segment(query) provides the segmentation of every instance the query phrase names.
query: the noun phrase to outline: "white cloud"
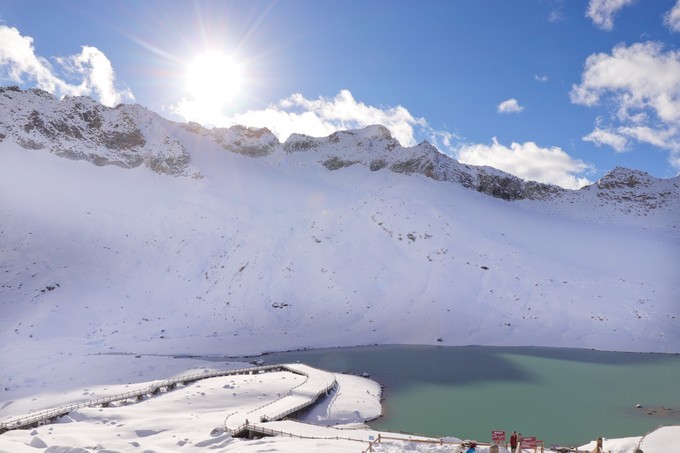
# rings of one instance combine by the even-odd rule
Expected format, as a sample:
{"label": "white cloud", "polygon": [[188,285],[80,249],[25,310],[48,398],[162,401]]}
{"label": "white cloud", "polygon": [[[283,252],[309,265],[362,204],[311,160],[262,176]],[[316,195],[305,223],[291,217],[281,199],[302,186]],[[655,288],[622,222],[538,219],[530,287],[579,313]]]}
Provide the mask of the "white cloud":
{"label": "white cloud", "polygon": [[594,24],[600,28],[608,31],[613,29],[613,20],[614,16],[619,10],[628,5],[632,4],[636,0],[590,0],[586,13],[586,16],[592,20]]}
{"label": "white cloud", "polygon": [[81,54],[57,59],[63,66],[78,77],[84,78],[76,91],[83,91],[89,94],[95,94],[101,103],[108,106],[114,106],[126,99],[134,99],[131,92],[125,89],[120,91],[114,87],[115,75],[111,63],[105,55],[95,47],[83,46]]}
{"label": "white cloud", "polygon": [[464,145],[457,150],[457,157],[461,162],[473,165],[488,165],[527,180],[555,184],[568,189],[577,189],[592,182],[580,175],[592,169],[591,166],[578,159],[574,159],[558,147],[544,148],[533,142],[517,143],[512,143],[509,147],[501,144],[494,138],[491,145],[479,144]]}
{"label": "white cloud", "polygon": [[619,107],[618,114],[621,119],[632,119],[636,113],[642,113],[649,109],[664,121],[676,121],[680,119],[680,51],[663,52],[663,44],[654,42],[632,44],[629,48],[624,45],[616,46],[610,55],[603,53],[591,55],[587,58],[581,84],[572,86],[571,97],[572,102],[589,106],[596,105],[604,97],[612,97]]}
{"label": "white cloud", "polygon": [[617,131],[621,134],[641,142],[647,143],[657,147],[671,151],[675,156],[676,161],[680,154],[680,134],[677,126],[672,126],[665,129],[658,129],[645,126],[627,126],[625,127],[619,127]]}
{"label": "white cloud", "polygon": [[111,63],[103,53],[94,47],[84,46],[80,54],[66,57],[56,58],[57,63],[76,84],[70,84],[59,76],[48,60],[35,54],[35,50],[33,46],[33,38],[22,35],[16,28],[0,25],[0,77],[19,84],[29,83],[35,86],[58,96],[69,95],[80,95],[91,96],[105,105],[114,106],[121,102],[135,99],[129,89],[117,89],[115,85],[115,76]]}
{"label": "white cloud", "polygon": [[[211,126],[227,127],[236,124],[254,127],[268,127],[282,142],[293,133],[300,133],[313,136],[326,136],[338,130],[356,129],[375,124],[381,124],[390,130],[393,136],[404,146],[416,145],[415,132],[416,127],[422,132],[435,134],[423,118],[415,118],[402,106],[380,108],[356,101],[350,91],[344,89],[333,98],[306,99],[302,94],[294,94],[262,110],[254,110],[228,116],[218,111],[209,111],[189,100],[183,99],[171,109],[186,120],[194,121]],[[445,138],[446,133],[438,133],[440,138]]]}
{"label": "white cloud", "polygon": [[424,133],[428,136],[428,140],[441,151],[447,154],[455,157],[455,145],[454,141],[460,141],[460,136],[443,130],[435,130],[426,125]]}
{"label": "white cloud", "polygon": [[513,98],[501,102],[498,106],[497,109],[499,113],[518,113],[523,111],[524,107],[519,105],[518,101]]}
{"label": "white cloud", "polygon": [[563,7],[563,0],[543,0],[548,4],[549,12],[548,17],[548,21],[551,23],[559,22],[564,20],[565,16],[562,11]]}
{"label": "white cloud", "polygon": [[547,82],[549,79],[547,75],[535,75],[534,77],[536,81],[543,82]]}
{"label": "white cloud", "polygon": [[614,48],[611,54],[600,53],[589,56],[586,61],[581,83],[573,86],[570,94],[572,102],[588,106],[595,106],[601,104],[614,107],[614,123],[603,130],[598,127],[584,138],[595,143],[608,145],[619,151],[625,148],[624,139],[631,139],[671,151],[670,162],[678,162],[680,135],[680,51],[671,51],[664,52],[662,44],[654,42],[632,44],[629,48],[622,44]]}
{"label": "white cloud", "polygon": [[598,146],[607,145],[611,147],[618,152],[624,152],[627,148],[628,140],[622,135],[614,131],[601,129],[597,126],[591,133],[583,137],[584,141],[592,142]]}
{"label": "white cloud", "polygon": [[589,134],[583,137],[584,141],[592,142],[598,146],[605,145],[611,146],[616,152],[624,152],[629,150],[628,144],[631,139],[639,142],[646,143],[659,148],[671,151],[671,162],[676,161],[680,158],[680,137],[677,127],[670,127],[666,129],[656,129],[646,126],[621,126],[615,129],[601,129],[597,127]]}
{"label": "white cloud", "polygon": [[0,62],[3,72],[3,77],[8,77],[11,81],[20,82],[22,74],[29,74],[37,83],[40,88],[53,92],[61,82],[53,76],[50,64],[44,58],[36,56],[34,52],[32,38],[21,36],[17,29],[0,25]]}
{"label": "white cloud", "polygon": [[675,32],[680,32],[680,0],[678,0],[674,6],[664,17],[664,22],[669,29]]}
{"label": "white cloud", "polygon": [[551,23],[559,22],[564,20],[564,15],[562,12],[557,10],[554,10],[549,13],[548,17],[548,21]]}

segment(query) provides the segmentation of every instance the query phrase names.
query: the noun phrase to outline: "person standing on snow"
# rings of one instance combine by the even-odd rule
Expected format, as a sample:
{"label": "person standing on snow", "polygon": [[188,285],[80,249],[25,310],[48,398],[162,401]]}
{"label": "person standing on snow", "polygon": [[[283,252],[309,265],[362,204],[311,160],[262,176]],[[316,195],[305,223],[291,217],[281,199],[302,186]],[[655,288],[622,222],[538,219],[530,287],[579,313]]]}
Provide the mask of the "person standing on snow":
{"label": "person standing on snow", "polygon": [[510,437],[510,451],[513,453],[516,451],[518,442],[518,436],[516,432],[517,431],[513,431]]}
{"label": "person standing on snow", "polygon": [[596,440],[596,446],[594,450],[592,450],[592,453],[603,453],[603,439],[604,438],[600,437]]}

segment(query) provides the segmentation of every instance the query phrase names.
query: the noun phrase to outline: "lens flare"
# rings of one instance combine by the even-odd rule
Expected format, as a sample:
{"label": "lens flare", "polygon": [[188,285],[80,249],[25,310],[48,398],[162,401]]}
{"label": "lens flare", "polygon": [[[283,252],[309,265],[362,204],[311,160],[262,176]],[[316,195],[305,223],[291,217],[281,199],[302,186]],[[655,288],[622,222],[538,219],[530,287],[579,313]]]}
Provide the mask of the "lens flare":
{"label": "lens flare", "polygon": [[192,63],[188,66],[186,76],[187,89],[197,103],[206,108],[218,108],[234,98],[242,90],[243,78],[242,65],[229,55],[216,52],[206,52],[196,56]]}

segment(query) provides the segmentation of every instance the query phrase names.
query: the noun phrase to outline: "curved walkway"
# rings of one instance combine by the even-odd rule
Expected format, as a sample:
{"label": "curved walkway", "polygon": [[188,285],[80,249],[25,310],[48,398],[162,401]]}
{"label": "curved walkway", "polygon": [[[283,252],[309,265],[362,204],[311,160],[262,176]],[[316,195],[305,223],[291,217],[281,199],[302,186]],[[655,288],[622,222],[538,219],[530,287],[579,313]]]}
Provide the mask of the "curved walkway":
{"label": "curved walkway", "polygon": [[267,365],[238,369],[197,373],[162,381],[155,381],[148,387],[134,391],[112,395],[91,400],[67,405],[56,408],[38,411],[26,415],[10,418],[0,423],[0,434],[10,430],[37,426],[41,424],[53,422],[71,411],[86,407],[106,406],[112,403],[129,400],[140,401],[147,397],[159,394],[160,392],[172,390],[179,385],[186,385],[199,380],[223,376],[246,374],[256,374],[266,372],[280,371],[288,367],[280,365]]}
{"label": "curved walkway", "polygon": [[305,376],[304,382],[290,390],[287,395],[275,401],[254,410],[244,413],[239,412],[229,415],[225,421],[225,430],[233,435],[237,435],[245,430],[247,421],[254,422],[273,421],[280,420],[291,414],[314,404],[321,395],[330,391],[336,384],[335,374],[301,364],[286,364],[284,365],[270,365],[231,370],[208,372],[190,375],[153,383],[148,387],[136,391],[113,395],[84,402],[72,404],[52,409],[39,411],[26,415],[12,418],[0,423],[0,434],[9,430],[29,427],[54,421],[74,410],[85,407],[106,406],[114,402],[129,400],[140,401],[147,397],[173,389],[178,385],[185,385],[199,380],[222,376],[242,374],[256,374],[275,371],[286,371]]}
{"label": "curved walkway", "polygon": [[291,414],[314,404],[321,395],[330,391],[336,384],[335,374],[301,364],[286,364],[279,367],[282,369],[297,374],[305,376],[304,382],[290,390],[287,395],[273,402],[248,412],[237,412],[229,415],[225,421],[225,431],[236,436],[248,430],[252,425],[263,422],[278,421]]}

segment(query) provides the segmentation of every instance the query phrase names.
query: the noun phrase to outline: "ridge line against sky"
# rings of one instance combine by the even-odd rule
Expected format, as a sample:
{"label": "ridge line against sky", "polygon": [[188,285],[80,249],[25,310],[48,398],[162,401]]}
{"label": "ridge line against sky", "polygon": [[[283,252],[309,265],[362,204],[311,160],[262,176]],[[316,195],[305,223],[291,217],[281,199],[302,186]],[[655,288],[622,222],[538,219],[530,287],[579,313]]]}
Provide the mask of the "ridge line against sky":
{"label": "ridge line against sky", "polygon": [[0,84],[40,88],[58,96],[87,95],[110,107],[122,102],[137,102],[170,119],[224,127],[236,124],[270,128],[283,142],[292,132],[324,137],[335,131],[383,123],[405,147],[427,140],[461,162],[495,167],[523,178],[578,189],[616,166],[638,168],[658,177],[675,177],[680,169],[680,0],[592,0],[588,1],[534,0],[431,2],[314,2],[306,0],[274,1],[164,1],[61,2],[0,0]]}

